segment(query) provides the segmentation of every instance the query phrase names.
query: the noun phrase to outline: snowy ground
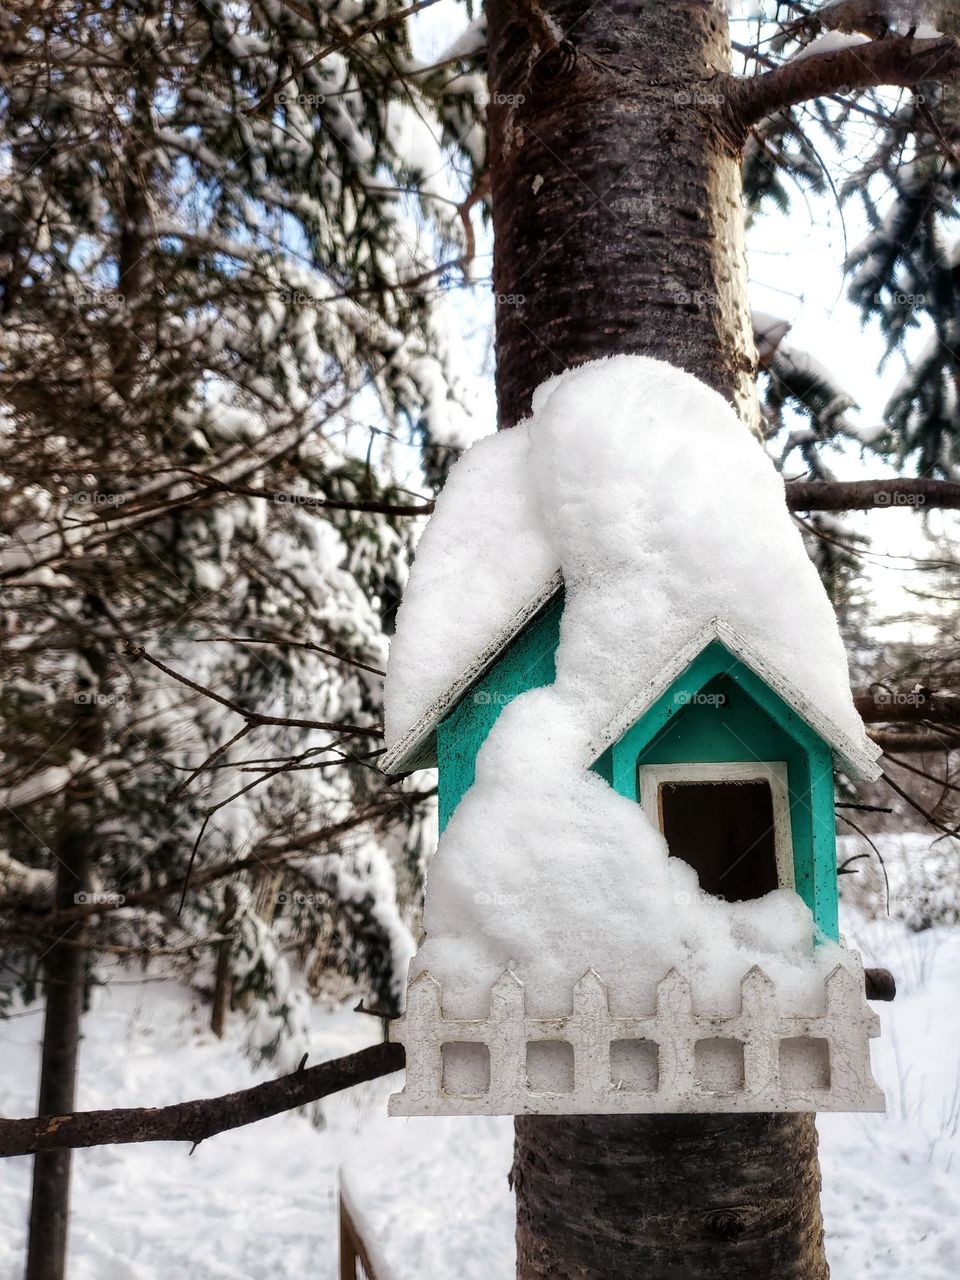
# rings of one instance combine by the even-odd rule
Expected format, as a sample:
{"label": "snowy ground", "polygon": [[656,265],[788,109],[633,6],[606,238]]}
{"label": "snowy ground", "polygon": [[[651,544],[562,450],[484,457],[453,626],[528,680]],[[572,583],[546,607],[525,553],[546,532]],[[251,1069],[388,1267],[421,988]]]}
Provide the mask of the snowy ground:
{"label": "snowy ground", "polygon": [[[511,1142],[510,1120],[388,1120],[382,1113],[396,1080],[375,1082],[328,1101],[324,1131],[300,1116],[281,1117],[213,1139],[189,1157],[183,1145],[106,1148],[76,1153],[70,1280],[333,1280],[336,1274],[336,1202],[338,1169],[346,1163],[351,1193],[395,1280],[440,1280],[454,1274],[466,1280],[508,1280],[513,1276],[512,1203],[506,1182]],[[886,1117],[825,1116],[820,1123],[824,1208],[833,1280],[945,1280],[960,1275],[960,1006],[960,929],[944,927],[911,934],[900,921],[865,921],[848,913],[847,934],[871,962],[885,964],[897,974],[901,991],[894,1006],[880,1006],[884,1038],[875,1051],[876,1072],[889,1100]],[[166,982],[144,984],[131,973],[129,985],[114,984],[86,1019],[79,1095],[83,1108],[158,1103],[241,1088],[269,1075],[244,1063],[234,1043],[196,1034],[205,1014],[181,988]],[[40,1018],[33,1010],[0,1025],[0,1115],[21,1115],[32,1111]],[[21,1275],[30,1161],[0,1161],[0,1277]],[[316,1056],[337,1056],[376,1038],[377,1023],[344,1011],[316,1014]]]}

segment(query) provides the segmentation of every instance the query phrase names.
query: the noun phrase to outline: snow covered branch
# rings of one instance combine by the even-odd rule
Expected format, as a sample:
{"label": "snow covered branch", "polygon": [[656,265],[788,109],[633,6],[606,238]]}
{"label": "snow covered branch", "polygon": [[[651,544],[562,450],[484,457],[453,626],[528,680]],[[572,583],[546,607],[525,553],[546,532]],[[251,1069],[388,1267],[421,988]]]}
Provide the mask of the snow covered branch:
{"label": "snow covered branch", "polygon": [[910,87],[922,81],[939,80],[960,70],[960,44],[954,38],[919,39],[889,35],[884,38],[794,60],[761,75],[735,81],[731,92],[734,117],[743,131],[779,110],[816,98],[832,94],[882,86]]}
{"label": "snow covered branch", "polygon": [[157,1141],[185,1141],[195,1146],[214,1135],[292,1110],[350,1087],[401,1070],[406,1056],[401,1044],[382,1043],[347,1056],[304,1069],[254,1087],[213,1098],[192,1100],[163,1107],[126,1108],[19,1119],[0,1119],[0,1157],[27,1155],[42,1151]]}
{"label": "snow covered branch", "polygon": [[398,11],[392,11],[385,16],[364,25],[354,30],[345,29],[342,36],[321,48],[319,52],[300,64],[283,79],[276,83],[271,91],[246,110],[247,115],[256,115],[275,99],[279,91],[299,78],[306,71],[312,68],[331,55],[342,51],[358,42],[363,37],[374,34],[388,27],[396,25],[438,2],[438,0],[416,0],[418,1]]}
{"label": "snow covered branch", "polygon": [[380,499],[335,499],[292,492],[248,486],[207,477],[191,472],[206,489],[265,499],[284,505],[299,506],[305,509],[325,509],[398,516],[413,516],[432,513],[434,503],[428,499],[417,503],[399,504]]}
{"label": "snow covered branch", "polygon": [[[340,822],[304,831],[280,843],[270,840],[259,843],[247,857],[229,857],[200,867],[191,874],[191,889],[197,890],[245,871],[263,871],[281,866],[294,858],[334,852],[341,837],[370,823],[378,830],[398,819],[398,812],[436,793],[419,791],[392,794],[351,814]],[[167,898],[182,895],[184,877],[176,876],[149,887],[121,894],[99,896],[97,901],[83,903],[33,919],[35,928],[57,930],[74,921],[124,908],[161,906]],[[0,908],[21,907],[23,895],[18,892],[0,896]]]}

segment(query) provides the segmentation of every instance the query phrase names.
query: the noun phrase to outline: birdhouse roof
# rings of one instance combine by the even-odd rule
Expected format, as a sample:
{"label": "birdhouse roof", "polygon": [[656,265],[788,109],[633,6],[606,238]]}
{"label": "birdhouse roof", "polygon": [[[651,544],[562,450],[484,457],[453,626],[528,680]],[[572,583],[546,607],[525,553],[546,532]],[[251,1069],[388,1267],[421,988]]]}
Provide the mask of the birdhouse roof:
{"label": "birdhouse roof", "polygon": [[[777,693],[790,708],[831,747],[844,769],[854,778],[873,781],[881,774],[877,762],[882,750],[863,732],[851,735],[769,661],[757,647],[721,618],[714,618],[700,628],[629,698],[591,743],[590,756],[594,760],[643,716],[712,641],[717,641]],[[436,728],[493,665],[528,624],[563,590],[560,576],[551,579],[476,657],[476,661],[442,694],[386,753],[380,764],[387,773],[402,773],[436,765]]]}
{"label": "birdhouse roof", "polygon": [[711,641],[718,640],[780,696],[833,750],[854,777],[876,778],[879,750],[867,736],[851,697],[846,659],[832,607],[786,507],[782,478],[726,402],[696,379],[659,361],[625,356],[581,366],[539,387],[528,422],[475,444],[452,470],[418,549],[392,643],[385,690],[386,771],[399,773],[434,764],[436,727],[563,590],[565,655],[556,677],[578,693],[584,737],[599,753],[639,718]]}

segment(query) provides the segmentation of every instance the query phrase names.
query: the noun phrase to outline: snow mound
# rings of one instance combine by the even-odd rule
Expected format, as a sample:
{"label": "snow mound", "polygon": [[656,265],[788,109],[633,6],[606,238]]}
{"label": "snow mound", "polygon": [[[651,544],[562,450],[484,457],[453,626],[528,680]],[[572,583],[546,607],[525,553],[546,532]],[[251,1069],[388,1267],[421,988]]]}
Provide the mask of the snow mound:
{"label": "snow mound", "polygon": [[449,1013],[483,1016],[491,983],[509,966],[528,984],[528,996],[545,1017],[569,1007],[572,986],[590,966],[596,968],[625,1012],[651,1006],[655,986],[673,965],[683,970],[703,1006],[734,1008],[741,977],[756,962],[776,980],[785,1007],[810,1007],[829,968],[848,959],[832,944],[813,950],[811,914],[798,896],[782,889],[755,901],[732,904],[703,894],[689,865],[668,857],[666,844],[635,803],[618,796],[591,768],[591,745],[636,691],[650,682],[691,637],[719,616],[741,633],[856,742],[865,737],[849,691],[845,654],[831,607],[786,510],[781,478],[729,406],[694,377],[652,359],[624,356],[580,366],[540,386],[526,426],[485,441],[458,465],[424,539],[400,622],[388,673],[389,731],[394,740],[475,657],[531,589],[559,564],[566,588],[555,684],[523,694],[504,709],[477,756],[476,779],[445,830],[429,874],[424,920],[426,939],[411,965],[410,978],[427,968],[442,982]]}
{"label": "snow mound", "polygon": [[[562,567],[568,598],[564,630],[588,687],[587,713],[602,724],[653,678],[668,657],[719,616],[745,637],[853,742],[863,741],[863,728],[850,697],[846,659],[832,609],[786,509],[782,479],[728,404],[699,380],[664,363],[636,355],[589,363],[545,383],[535,394],[532,417],[516,428],[479,441],[453,468],[417,551],[391,647],[385,690],[386,742],[392,748],[474,664],[529,599]],[[596,593],[577,592],[576,583],[599,574]]]}

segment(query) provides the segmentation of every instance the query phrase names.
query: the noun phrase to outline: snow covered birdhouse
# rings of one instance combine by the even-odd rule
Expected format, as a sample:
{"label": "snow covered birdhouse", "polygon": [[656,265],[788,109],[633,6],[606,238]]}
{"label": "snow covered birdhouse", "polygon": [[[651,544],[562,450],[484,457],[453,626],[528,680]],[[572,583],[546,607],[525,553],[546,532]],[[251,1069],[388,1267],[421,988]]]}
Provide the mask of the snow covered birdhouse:
{"label": "snow covered birdhouse", "polygon": [[538,388],[529,420],[473,447],[454,468],[423,537],[398,620],[387,676],[385,769],[393,774],[438,767],[441,841],[428,872],[423,941],[410,967],[406,1012],[391,1031],[407,1047],[407,1085],[390,1103],[393,1114],[875,1110],[884,1106],[870,1069],[869,1042],[879,1025],[865,1002],[862,966],[838,937],[834,770],[865,780],[878,776],[877,755],[852,704],[844,652],[832,610],[785,506],[782,480],[726,402],[687,373],[642,357],[619,357],[574,369]]}

